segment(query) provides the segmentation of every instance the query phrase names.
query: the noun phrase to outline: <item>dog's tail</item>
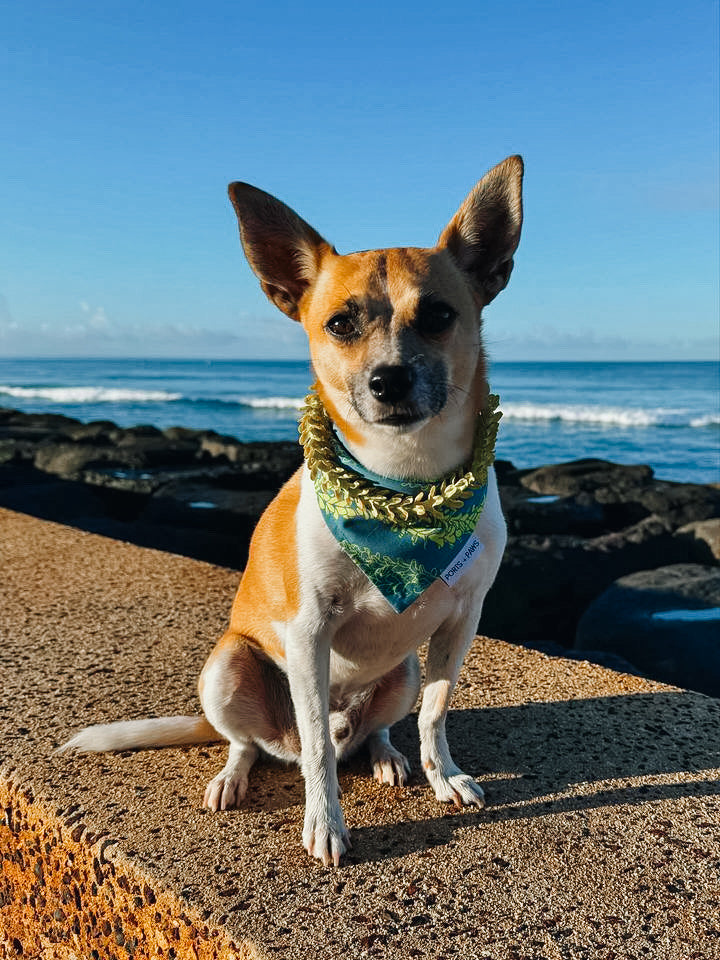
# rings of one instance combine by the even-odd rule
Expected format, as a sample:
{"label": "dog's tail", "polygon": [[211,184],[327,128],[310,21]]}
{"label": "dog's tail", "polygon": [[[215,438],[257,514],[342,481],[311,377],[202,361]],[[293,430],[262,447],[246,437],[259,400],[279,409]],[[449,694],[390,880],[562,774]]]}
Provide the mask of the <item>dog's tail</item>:
{"label": "dog's tail", "polygon": [[148,748],[199,744],[219,741],[224,739],[204,717],[178,716],[116,722],[86,727],[57,749],[55,754],[116,751]]}

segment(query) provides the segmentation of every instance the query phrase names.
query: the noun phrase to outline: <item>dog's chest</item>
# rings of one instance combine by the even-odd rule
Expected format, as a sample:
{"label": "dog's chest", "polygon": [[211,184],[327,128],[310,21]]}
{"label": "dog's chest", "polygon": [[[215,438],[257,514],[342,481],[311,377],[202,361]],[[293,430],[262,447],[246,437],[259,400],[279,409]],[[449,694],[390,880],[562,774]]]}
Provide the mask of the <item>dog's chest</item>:
{"label": "dog's chest", "polygon": [[344,552],[329,530],[317,506],[311,479],[305,473],[301,497],[298,532],[299,567],[301,575],[303,606],[318,604],[317,614],[329,617],[332,634],[331,674],[336,683],[363,684],[383,675],[445,624],[472,612],[482,581],[494,578],[504,544],[504,523],[499,508],[494,480],[488,498],[488,509],[481,524],[484,539],[482,556],[452,588],[439,580],[431,584],[419,598],[401,613],[396,612],[378,589]]}
{"label": "dog's chest", "polygon": [[338,608],[338,626],[332,641],[331,672],[335,681],[352,680],[361,683],[368,682],[386,673],[437,631],[441,624],[454,616],[458,608],[459,600],[454,591],[439,581],[431,585],[419,599],[401,613],[395,612],[376,587],[364,580],[355,595],[347,600],[347,604]]}

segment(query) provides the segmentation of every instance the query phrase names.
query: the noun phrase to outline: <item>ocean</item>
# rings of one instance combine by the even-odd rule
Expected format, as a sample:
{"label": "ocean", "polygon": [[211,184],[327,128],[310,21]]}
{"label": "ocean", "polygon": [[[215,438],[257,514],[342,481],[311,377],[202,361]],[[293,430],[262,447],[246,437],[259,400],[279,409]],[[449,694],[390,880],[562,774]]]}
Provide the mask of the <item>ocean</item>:
{"label": "ocean", "polygon": [[[500,395],[503,413],[496,454],[522,468],[595,456],[625,464],[650,463],[659,478],[689,482],[720,482],[720,369],[714,362],[569,363],[497,363],[491,368],[492,389]],[[124,427],[146,422],[162,428],[175,425],[212,430],[247,440],[296,439],[298,408],[312,381],[307,361],[76,359],[0,359],[0,405],[28,412],[57,412],[83,420],[111,420]]]}

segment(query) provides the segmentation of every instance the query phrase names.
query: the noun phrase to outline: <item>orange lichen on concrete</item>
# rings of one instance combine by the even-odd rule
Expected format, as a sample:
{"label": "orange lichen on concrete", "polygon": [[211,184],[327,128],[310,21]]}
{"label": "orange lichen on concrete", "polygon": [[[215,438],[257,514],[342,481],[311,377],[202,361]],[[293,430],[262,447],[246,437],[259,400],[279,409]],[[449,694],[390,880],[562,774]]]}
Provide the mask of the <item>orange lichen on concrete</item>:
{"label": "orange lichen on concrete", "polygon": [[80,809],[57,810],[54,814],[35,801],[28,789],[17,789],[9,781],[0,779],[0,863],[0,956],[5,960],[30,957],[45,960],[166,960],[264,960],[265,955],[249,943],[235,943],[197,911],[136,868],[131,861],[118,852],[113,841],[103,832],[95,834],[86,828]]}

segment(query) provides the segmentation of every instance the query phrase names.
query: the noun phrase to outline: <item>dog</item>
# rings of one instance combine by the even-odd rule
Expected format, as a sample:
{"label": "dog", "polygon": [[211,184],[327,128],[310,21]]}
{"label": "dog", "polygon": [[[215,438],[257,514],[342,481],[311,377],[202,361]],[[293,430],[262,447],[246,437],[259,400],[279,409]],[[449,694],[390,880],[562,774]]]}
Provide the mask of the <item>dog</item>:
{"label": "dog", "polygon": [[[302,324],[308,336],[316,390],[303,422],[306,461],[283,487],[258,522],[229,623],[202,671],[198,687],[204,715],[119,722],[85,728],[59,750],[102,751],[228,740],[228,762],[206,787],[204,805],[215,812],[240,805],[259,750],[300,765],[305,783],[304,848],[326,866],[337,865],[351,844],[340,801],[337,762],[366,744],[376,781],[402,787],[407,781],[410,763],[390,742],[389,728],[412,710],[421,688],[417,648],[428,640],[425,686],[418,717],[422,768],[439,801],[482,807],[483,788],[453,762],[445,734],[446,713],[461,666],[475,635],[485,597],[497,573],[507,538],[492,463],[493,418],[481,332],[481,311],[508,283],[522,225],[522,159],[513,155],[494,167],[477,183],[432,248],[389,248],[341,255],[295,212],[268,193],[241,182],[229,185],[244,252],[267,297],[287,316]],[[393,550],[396,541],[414,550],[436,549],[433,539],[443,543],[442,570]],[[459,523],[464,536],[453,541]]]}

